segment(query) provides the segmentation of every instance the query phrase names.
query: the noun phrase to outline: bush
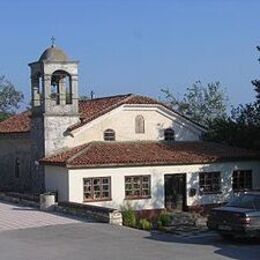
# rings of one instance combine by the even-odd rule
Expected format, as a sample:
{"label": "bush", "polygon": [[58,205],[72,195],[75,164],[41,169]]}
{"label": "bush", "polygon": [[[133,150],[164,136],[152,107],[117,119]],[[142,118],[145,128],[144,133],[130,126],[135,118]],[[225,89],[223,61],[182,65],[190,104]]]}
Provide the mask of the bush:
{"label": "bush", "polygon": [[161,212],[160,216],[159,217],[159,221],[158,221],[162,226],[166,226],[170,225],[171,221],[171,215],[170,215],[166,212]]}
{"label": "bush", "polygon": [[136,227],[136,217],[134,209],[132,208],[130,204],[125,205],[127,206],[122,206],[121,208],[121,212],[123,220],[123,225],[131,227]]}
{"label": "bush", "polygon": [[138,227],[141,229],[149,231],[152,229],[152,223],[147,220],[148,219],[140,219],[139,222]]}

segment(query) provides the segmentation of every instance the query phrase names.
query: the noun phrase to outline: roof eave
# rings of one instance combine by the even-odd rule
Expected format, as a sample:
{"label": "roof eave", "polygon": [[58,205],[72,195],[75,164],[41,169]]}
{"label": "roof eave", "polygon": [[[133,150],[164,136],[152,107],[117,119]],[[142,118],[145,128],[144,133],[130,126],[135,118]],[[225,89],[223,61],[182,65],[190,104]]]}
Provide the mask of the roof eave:
{"label": "roof eave", "polygon": [[124,167],[138,167],[159,166],[166,166],[187,165],[195,165],[204,164],[221,163],[239,161],[252,161],[259,160],[260,158],[257,157],[253,158],[249,158],[243,157],[245,158],[238,157],[240,158],[220,158],[212,160],[206,160],[190,162],[150,162],[130,163],[116,163],[96,164],[80,164],[78,165],[74,164],[70,164],[68,163],[64,165],[69,169],[81,169],[85,168],[89,169],[94,168],[103,168]]}

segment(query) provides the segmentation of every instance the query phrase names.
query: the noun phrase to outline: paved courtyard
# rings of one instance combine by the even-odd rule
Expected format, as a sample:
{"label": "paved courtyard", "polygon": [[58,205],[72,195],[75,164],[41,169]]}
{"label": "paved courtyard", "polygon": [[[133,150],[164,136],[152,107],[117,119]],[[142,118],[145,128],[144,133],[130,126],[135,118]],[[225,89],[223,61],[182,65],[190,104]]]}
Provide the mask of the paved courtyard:
{"label": "paved courtyard", "polygon": [[192,237],[179,237],[161,233],[140,231],[123,227],[97,223],[86,222],[52,214],[38,211],[34,209],[10,204],[0,203],[0,260],[26,260],[31,259],[38,260],[100,260],[104,259],[109,260],[131,260],[135,259],[146,260],[182,260],[235,259],[247,259],[254,260],[259,259],[260,251],[260,244],[259,240],[244,241],[236,242],[224,241],[217,234],[210,233]]}
{"label": "paved courtyard", "polygon": [[61,216],[49,213],[45,213],[33,208],[27,207],[23,207],[13,204],[4,203],[0,203],[0,232],[3,231],[30,228],[40,227],[52,225],[70,224],[75,223],[79,223],[79,221]]}

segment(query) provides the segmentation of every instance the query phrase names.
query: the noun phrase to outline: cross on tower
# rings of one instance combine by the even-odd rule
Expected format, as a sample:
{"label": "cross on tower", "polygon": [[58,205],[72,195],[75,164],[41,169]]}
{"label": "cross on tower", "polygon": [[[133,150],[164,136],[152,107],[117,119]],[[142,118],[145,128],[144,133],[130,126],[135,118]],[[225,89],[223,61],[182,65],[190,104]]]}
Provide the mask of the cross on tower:
{"label": "cross on tower", "polygon": [[56,39],[54,36],[51,37],[52,47],[55,47],[55,43]]}

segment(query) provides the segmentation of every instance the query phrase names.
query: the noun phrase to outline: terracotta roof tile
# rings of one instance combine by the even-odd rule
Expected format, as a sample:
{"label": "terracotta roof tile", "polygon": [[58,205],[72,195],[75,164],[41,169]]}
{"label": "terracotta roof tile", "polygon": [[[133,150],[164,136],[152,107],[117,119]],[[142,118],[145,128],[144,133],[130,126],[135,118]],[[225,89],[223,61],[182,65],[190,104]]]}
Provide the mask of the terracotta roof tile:
{"label": "terracotta roof tile", "polygon": [[[58,164],[67,165],[67,167],[82,168],[104,166],[149,165],[191,164],[208,163],[224,161],[246,160],[259,159],[260,156],[254,152],[239,148],[214,143],[204,142],[177,142],[170,144],[159,142],[93,142],[79,148],[74,148],[67,152],[41,159],[43,164]],[[74,149],[79,149],[76,153]]]}
{"label": "terracotta roof tile", "polygon": [[90,145],[91,144],[87,143],[70,149],[65,149],[56,154],[52,155],[48,157],[43,158],[41,161],[42,162],[47,162],[51,164],[66,164],[66,162],[70,159],[74,157],[72,156],[78,155],[82,150]]}
{"label": "terracotta roof tile", "polygon": [[[81,120],[81,122],[71,126],[67,129],[70,131],[82,126],[95,119],[124,104],[152,104],[161,105],[169,109],[166,105],[154,99],[148,97],[135,95],[131,94],[127,94],[125,95],[119,95],[115,96],[92,99],[84,101],[79,101],[79,109]],[[18,114],[4,121],[0,122],[0,133],[22,133],[30,131],[30,127],[31,117],[30,119],[31,112],[23,112],[25,113]],[[175,110],[174,112],[178,114]],[[188,117],[187,119],[191,121]],[[201,127],[199,124],[195,123]]]}
{"label": "terracotta roof tile", "polygon": [[[81,122],[76,124],[69,127],[68,130],[73,130],[107,113],[123,104],[148,104],[161,105],[170,110],[173,110],[163,103],[158,101],[155,99],[149,97],[130,94],[125,94],[127,95],[122,95],[100,98],[89,100],[79,102],[79,108],[81,116]],[[179,114],[178,112],[174,111],[176,113],[190,121],[193,121],[183,115]],[[192,122],[200,127],[205,128],[197,123]]]}
{"label": "terracotta roof tile", "polygon": [[30,131],[30,124],[31,120],[30,118],[31,112],[27,111],[13,116],[1,122],[0,123],[0,134],[19,133],[26,133]]}
{"label": "terracotta roof tile", "polygon": [[91,99],[84,101],[80,101],[79,104],[79,108],[81,120],[81,122],[70,127],[67,129],[71,130],[75,129],[85,124],[114,109],[118,107],[124,103],[126,99],[132,95],[130,94],[126,94],[128,95],[122,95],[107,97],[92,99]]}

